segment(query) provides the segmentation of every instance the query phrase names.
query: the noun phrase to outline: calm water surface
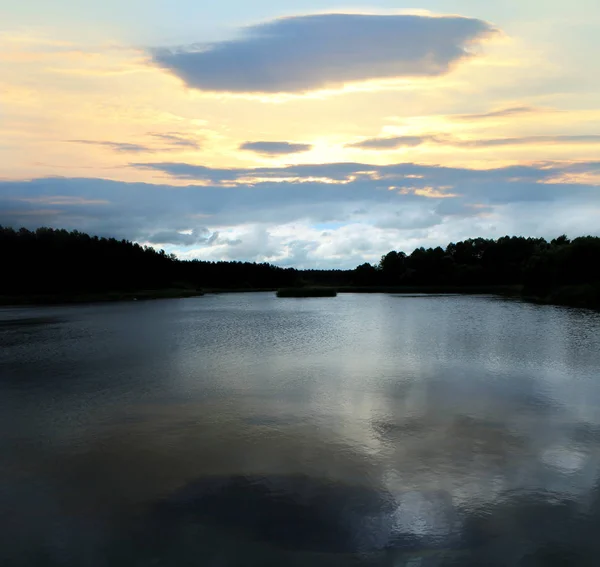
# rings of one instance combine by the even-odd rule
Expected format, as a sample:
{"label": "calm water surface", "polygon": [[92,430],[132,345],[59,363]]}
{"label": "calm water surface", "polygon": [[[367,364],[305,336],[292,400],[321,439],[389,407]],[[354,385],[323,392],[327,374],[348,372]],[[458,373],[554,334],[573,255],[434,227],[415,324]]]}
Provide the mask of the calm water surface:
{"label": "calm water surface", "polygon": [[332,299],[277,299],[271,294],[243,294],[137,303],[0,310],[0,564],[4,566],[207,566],[234,567],[371,565],[376,566],[597,566],[600,562],[600,315],[590,312],[532,305],[489,297],[345,295]]}

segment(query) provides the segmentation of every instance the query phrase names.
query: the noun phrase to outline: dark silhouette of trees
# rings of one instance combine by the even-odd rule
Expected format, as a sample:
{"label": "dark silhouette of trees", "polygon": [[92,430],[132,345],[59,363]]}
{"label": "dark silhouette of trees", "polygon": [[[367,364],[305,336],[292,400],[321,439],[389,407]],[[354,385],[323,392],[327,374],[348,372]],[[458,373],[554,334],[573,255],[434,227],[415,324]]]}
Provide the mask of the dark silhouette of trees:
{"label": "dark silhouette of trees", "polygon": [[406,274],[407,267],[406,256],[404,252],[390,251],[381,258],[379,265],[382,277],[380,280],[384,285],[400,285]]}
{"label": "dark silhouette of trees", "polygon": [[392,251],[383,256],[378,265],[364,264],[356,268],[352,284],[362,286],[381,286],[447,288],[455,289],[480,287],[485,288],[500,286],[522,286],[525,295],[552,302],[600,308],[600,237],[585,236],[570,240],[565,234],[550,241],[540,238],[505,236],[495,240],[479,238],[448,244],[445,250],[441,248],[417,248],[408,256],[402,252]]}
{"label": "dark silhouette of trees", "polygon": [[196,289],[273,289],[303,286],[356,287],[357,291],[408,287],[421,288],[452,289],[499,286],[522,286],[526,295],[548,299],[553,302],[600,307],[600,238],[588,236],[571,239],[563,235],[548,242],[544,239],[509,236],[493,239],[476,238],[449,244],[444,248],[417,248],[409,255],[401,251],[391,251],[384,255],[376,266],[365,263],[352,270],[301,270],[277,267],[268,263],[183,261],[167,253],[124,240],[91,236],[81,232],[42,228],[33,231],[0,227],[0,250],[3,272],[0,282],[0,295],[11,296],[100,293],[108,291],[156,290],[169,288]]}
{"label": "dark silhouette of trees", "polygon": [[80,232],[42,228],[33,231],[0,227],[0,252],[2,259],[3,273],[0,279],[0,294],[13,296],[99,293],[110,291],[156,290],[170,288],[186,288],[193,289],[212,287],[228,289],[278,287],[295,285],[297,277],[295,269],[285,269],[267,264],[231,262],[180,261],[173,255],[124,240],[94,237]]}
{"label": "dark silhouette of trees", "polygon": [[571,241],[564,235],[541,248],[526,261],[523,273],[523,281],[525,288],[525,293],[541,296],[546,296],[551,302],[600,308],[600,238],[588,236],[576,238]]}
{"label": "dark silhouette of trees", "polygon": [[122,240],[93,237],[80,232],[42,228],[32,232],[22,228],[18,231],[0,227],[0,248],[4,270],[0,283],[0,289],[3,294],[25,295],[29,294],[91,292],[110,290],[125,290],[161,288],[168,284],[170,271],[177,260],[163,252]]}
{"label": "dark silhouette of trees", "polygon": [[551,288],[558,285],[589,284],[599,281],[600,257],[600,237],[579,237],[571,242],[565,235],[548,242],[544,239],[506,236],[496,240],[477,238],[449,244],[445,250],[440,247],[426,249],[422,247],[415,250],[408,256],[401,252],[392,251],[383,256],[375,271],[380,273],[379,279],[374,271],[368,271],[364,265],[359,267],[363,276],[370,273],[370,284],[381,283],[388,285],[443,285],[462,286],[527,284],[533,289]]}
{"label": "dark silhouette of trees", "polygon": [[211,262],[196,260],[190,261],[177,261],[176,270],[182,280],[190,282],[197,288],[242,289],[267,289],[291,286],[296,284],[298,278],[297,271],[292,268],[284,269],[267,263],[231,262]]}
{"label": "dark silhouette of trees", "polygon": [[358,266],[354,271],[352,280],[352,284],[356,286],[371,286],[380,284],[384,281],[383,278],[384,272],[376,267],[368,263],[365,263]]}

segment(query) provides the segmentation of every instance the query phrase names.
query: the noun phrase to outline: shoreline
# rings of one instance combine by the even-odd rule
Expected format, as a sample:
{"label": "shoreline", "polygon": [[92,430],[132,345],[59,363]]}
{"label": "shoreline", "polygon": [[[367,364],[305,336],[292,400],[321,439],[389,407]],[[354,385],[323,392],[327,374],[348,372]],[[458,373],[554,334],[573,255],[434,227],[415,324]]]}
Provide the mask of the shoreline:
{"label": "shoreline", "polygon": [[39,294],[27,296],[0,296],[0,306],[35,306],[69,304],[108,303],[136,301],[143,301],[165,299],[171,299],[195,297],[203,296],[206,292],[195,290],[164,289],[166,290],[143,290],[127,292],[105,292],[74,294],[51,294],[45,295]]}
{"label": "shoreline", "polygon": [[[599,292],[592,286],[567,286],[551,291],[545,296],[525,293],[522,286],[514,286],[503,285],[499,286],[336,286],[327,286],[341,294],[352,293],[377,294],[412,294],[435,295],[445,294],[468,295],[494,295],[514,298],[542,305],[552,305],[595,310],[600,310]],[[46,305],[106,303],[199,297],[210,295],[241,293],[277,292],[279,288],[209,288],[197,290],[169,288],[161,290],[143,290],[123,292],[105,292],[78,294],[57,294],[21,296],[0,296],[0,306],[6,307],[15,306],[42,306]]]}

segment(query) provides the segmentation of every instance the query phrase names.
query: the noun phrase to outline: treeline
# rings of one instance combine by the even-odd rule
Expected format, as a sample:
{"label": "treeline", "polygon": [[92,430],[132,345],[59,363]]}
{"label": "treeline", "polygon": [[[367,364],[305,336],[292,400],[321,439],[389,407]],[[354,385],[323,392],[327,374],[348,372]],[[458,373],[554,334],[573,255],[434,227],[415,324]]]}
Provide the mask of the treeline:
{"label": "treeline", "polygon": [[364,265],[357,267],[363,280],[386,285],[438,285],[443,284],[476,286],[481,285],[508,285],[523,284],[536,289],[552,287],[559,285],[588,283],[599,280],[600,237],[580,237],[571,241],[564,235],[549,242],[541,238],[510,237],[506,236],[496,240],[479,238],[449,244],[446,248],[418,248],[408,255],[403,252],[392,251],[383,256],[378,266]]}
{"label": "treeline", "polygon": [[0,282],[0,294],[13,296],[53,294],[81,294],[117,291],[155,290],[168,288],[191,289],[214,288],[257,288],[282,287],[296,284],[295,270],[281,268],[267,264],[232,262],[180,261],[173,255],[128,241],[93,236],[80,232],[42,228],[32,231],[22,228],[18,230],[0,227],[0,252],[4,269]]}
{"label": "treeline", "polygon": [[4,270],[0,282],[0,295],[13,296],[100,293],[108,291],[124,291],[174,289],[200,290],[205,289],[273,289],[306,285],[328,286],[363,291],[430,288],[453,290],[507,286],[520,286],[526,295],[553,302],[600,307],[600,238],[588,236],[569,240],[565,235],[550,241],[541,238],[503,237],[495,240],[479,238],[449,244],[446,248],[418,248],[408,255],[401,251],[389,251],[377,265],[363,264],[352,270],[302,270],[278,267],[267,263],[187,261],[179,260],[173,255],[124,240],[91,236],[81,232],[41,228],[33,231],[0,227],[0,251]]}
{"label": "treeline", "polygon": [[496,240],[479,238],[449,244],[446,248],[418,248],[408,255],[403,252],[392,251],[384,255],[377,266],[364,264],[356,268],[354,280],[359,286],[392,286],[464,288],[492,288],[498,286],[520,286],[523,295],[550,302],[596,307],[600,308],[600,238],[591,236],[579,237],[572,240],[564,235],[548,242],[544,239],[506,236]]}

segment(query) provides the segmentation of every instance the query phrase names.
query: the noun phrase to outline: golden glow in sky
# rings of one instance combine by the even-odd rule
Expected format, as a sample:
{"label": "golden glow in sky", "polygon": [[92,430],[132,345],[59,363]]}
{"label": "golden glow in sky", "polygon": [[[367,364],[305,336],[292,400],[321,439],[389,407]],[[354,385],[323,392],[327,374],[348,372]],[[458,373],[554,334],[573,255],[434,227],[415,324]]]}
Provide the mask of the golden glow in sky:
{"label": "golden glow in sky", "polygon": [[[68,227],[103,231],[92,209],[116,203],[105,195],[53,187],[51,194],[18,183],[53,178],[148,183],[175,188],[196,185],[198,191],[218,191],[220,186],[244,192],[277,183],[280,191],[296,192],[298,186],[345,186],[347,196],[324,199],[322,207],[335,207],[337,212],[319,214],[309,209],[283,222],[276,211],[289,206],[279,201],[264,202],[265,216],[238,205],[237,193],[228,198],[227,206],[237,213],[222,219],[216,211],[197,209],[178,192],[171,222],[148,213],[145,230],[118,228],[127,237],[164,246],[182,255],[226,258],[235,254],[236,241],[256,242],[238,251],[244,258],[293,262],[293,241],[308,242],[301,262],[324,265],[345,254],[330,241],[353,242],[354,231],[371,231],[371,247],[349,246],[348,261],[375,259],[385,249],[480,234],[498,236],[506,231],[542,233],[551,227],[541,219],[551,205],[576,212],[599,202],[591,188],[575,203],[571,187],[598,187],[597,157],[600,152],[600,78],[592,71],[600,51],[592,23],[600,21],[600,7],[584,15],[573,7],[539,1],[520,7],[509,1],[487,9],[483,3],[457,2],[449,13],[438,4],[406,6],[401,12],[390,12],[386,1],[370,10],[317,4],[281,13],[276,3],[257,2],[256,17],[227,20],[222,9],[213,8],[214,27],[210,30],[211,8],[197,26],[185,15],[195,9],[186,2],[159,5],[170,14],[161,19],[156,7],[136,24],[130,11],[124,12],[119,25],[72,10],[70,18],[29,25],[24,13],[7,5],[0,10],[9,14],[0,30],[0,225],[62,222]],[[410,187],[410,201],[393,202],[399,220],[381,217],[380,202],[367,196],[381,190],[376,181],[383,170],[365,176],[365,167],[383,168],[408,163],[436,172],[447,167],[448,179],[424,179]],[[219,234],[222,242],[152,242],[151,232],[194,230],[202,217],[202,230]],[[551,199],[499,198],[514,193],[516,179],[543,188],[551,185],[564,191]],[[507,172],[501,178],[507,190],[486,180],[479,191],[471,187],[479,170]],[[460,171],[467,171],[469,200],[452,212],[440,202],[467,199],[461,189]],[[531,168],[540,174],[521,177],[507,173],[517,167]],[[43,196],[37,216],[17,203],[32,203]],[[329,164],[331,171],[358,163],[344,174],[315,170]],[[546,164],[561,168],[550,181],[543,173]],[[381,186],[403,188],[403,182],[381,182]],[[145,28],[157,24],[155,38]],[[510,211],[520,206],[524,220]],[[569,229],[567,219],[558,226]]]}

